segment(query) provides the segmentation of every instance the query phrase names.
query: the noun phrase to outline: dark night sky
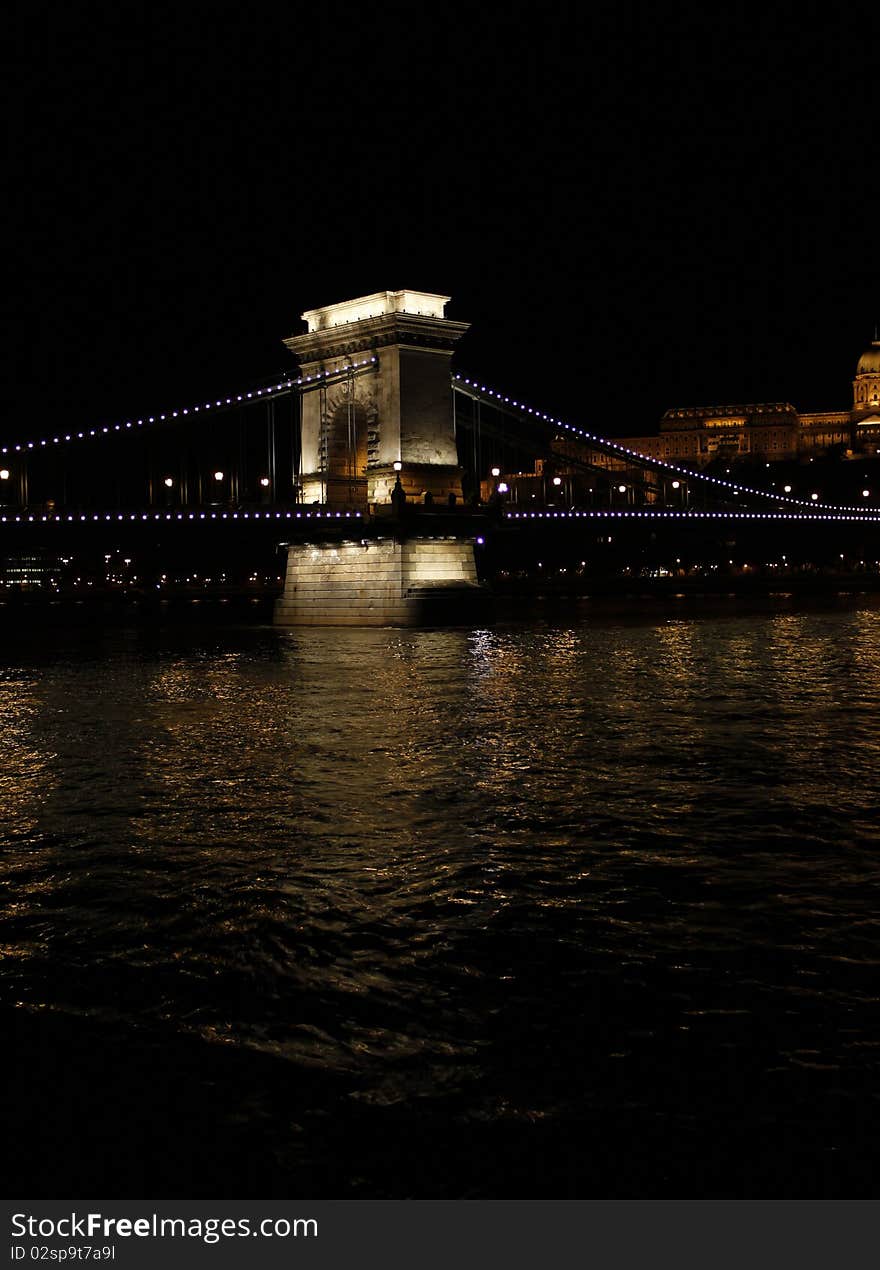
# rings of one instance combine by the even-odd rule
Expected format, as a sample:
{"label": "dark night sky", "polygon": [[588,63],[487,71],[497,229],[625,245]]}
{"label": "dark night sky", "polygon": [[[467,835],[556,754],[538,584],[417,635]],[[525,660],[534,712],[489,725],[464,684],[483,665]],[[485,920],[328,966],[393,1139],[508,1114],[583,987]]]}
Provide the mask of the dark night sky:
{"label": "dark night sky", "polygon": [[242,5],[232,18],[219,6],[138,7],[26,6],[12,36],[10,285],[7,290],[7,440],[42,434],[44,419],[93,424],[184,405],[255,384],[292,365],[279,340],[298,330],[303,309],[386,288],[411,287],[452,295],[449,316],[473,322],[457,363],[513,395],[610,433],[650,432],[669,405],[788,399],[801,409],[847,407],[855,362],[879,318],[876,21],[870,6],[596,4],[591,10],[559,2],[517,11],[508,6],[381,6],[358,18],[345,5],[291,5],[283,12]]}

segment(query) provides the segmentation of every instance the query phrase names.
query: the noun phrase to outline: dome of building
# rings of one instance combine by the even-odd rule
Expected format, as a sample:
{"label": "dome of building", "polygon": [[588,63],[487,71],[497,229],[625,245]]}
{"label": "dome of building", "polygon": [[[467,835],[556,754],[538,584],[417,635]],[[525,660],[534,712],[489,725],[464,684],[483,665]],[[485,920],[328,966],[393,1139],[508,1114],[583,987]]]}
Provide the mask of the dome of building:
{"label": "dome of building", "polygon": [[859,360],[856,371],[856,375],[873,374],[880,374],[880,340],[874,340],[871,346],[862,355]]}

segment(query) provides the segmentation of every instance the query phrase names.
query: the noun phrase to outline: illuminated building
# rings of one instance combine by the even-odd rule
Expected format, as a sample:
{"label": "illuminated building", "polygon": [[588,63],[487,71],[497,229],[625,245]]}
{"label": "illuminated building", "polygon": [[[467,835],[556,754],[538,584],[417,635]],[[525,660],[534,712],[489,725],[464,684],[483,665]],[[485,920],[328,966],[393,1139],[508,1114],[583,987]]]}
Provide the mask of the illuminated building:
{"label": "illuminated building", "polygon": [[31,590],[57,585],[59,580],[59,562],[56,557],[38,549],[33,549],[27,552],[6,556],[0,569],[0,575],[6,587],[22,590]]}
{"label": "illuminated building", "polygon": [[876,455],[880,446],[880,339],[875,339],[859,359],[853,384],[853,404],[850,409],[823,413],[800,413],[788,402],[670,409],[662,416],[658,435],[626,437],[621,444],[650,457],[691,466],[704,466],[716,459],[734,460],[749,457],[768,461],[789,460],[838,447],[842,453]]}

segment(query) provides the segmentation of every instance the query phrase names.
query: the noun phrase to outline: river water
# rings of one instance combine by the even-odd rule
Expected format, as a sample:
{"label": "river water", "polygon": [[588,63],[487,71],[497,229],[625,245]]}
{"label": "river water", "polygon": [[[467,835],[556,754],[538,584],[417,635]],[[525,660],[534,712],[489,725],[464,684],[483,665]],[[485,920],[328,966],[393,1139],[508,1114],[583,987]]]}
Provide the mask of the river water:
{"label": "river water", "polygon": [[880,1125],[878,854],[880,850],[880,608],[857,600],[837,610],[622,615],[582,612],[473,630],[277,630],[265,627],[152,628],[23,634],[7,643],[0,673],[3,1025],[18,1071],[4,1093],[13,1194],[50,1197],[863,1197],[879,1193],[873,1168]]}

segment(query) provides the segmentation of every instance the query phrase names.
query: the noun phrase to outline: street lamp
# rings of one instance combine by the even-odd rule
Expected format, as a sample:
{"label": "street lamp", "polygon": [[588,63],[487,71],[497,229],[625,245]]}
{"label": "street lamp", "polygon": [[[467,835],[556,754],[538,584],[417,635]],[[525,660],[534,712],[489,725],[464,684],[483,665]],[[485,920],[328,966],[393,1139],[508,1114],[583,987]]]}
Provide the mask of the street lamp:
{"label": "street lamp", "polygon": [[491,474],[494,479],[500,476],[501,472],[500,468],[496,466],[491,468]]}
{"label": "street lamp", "polygon": [[785,484],[783,487],[784,493],[789,494],[792,492],[792,486],[789,484]]}
{"label": "street lamp", "polygon": [[6,468],[2,468],[0,471],[0,480],[5,481],[9,480],[11,475],[10,470]]}
{"label": "street lamp", "polygon": [[[867,488],[862,490],[862,496],[865,498],[871,497],[870,496],[871,491]],[[0,477],[2,477],[2,472],[0,472]]]}
{"label": "street lamp", "polygon": [[264,477],[260,479],[260,485],[265,489],[269,487],[270,483],[270,479],[268,477]]}
{"label": "street lamp", "polygon": [[399,459],[398,461],[394,461],[393,466],[393,470],[399,473],[402,469],[402,463]]}
{"label": "street lamp", "polygon": [[813,492],[810,497],[813,502],[818,501],[819,497],[818,493]]}
{"label": "street lamp", "polygon": [[169,476],[169,477],[164,478],[164,484],[166,488],[171,489],[174,483],[173,478]]}
{"label": "street lamp", "polygon": [[224,473],[220,470],[216,470],[213,475],[216,482],[221,482],[224,478]]}

